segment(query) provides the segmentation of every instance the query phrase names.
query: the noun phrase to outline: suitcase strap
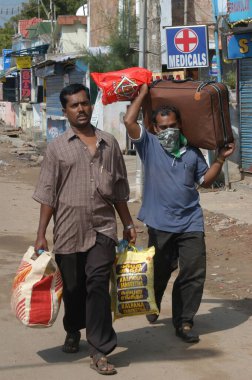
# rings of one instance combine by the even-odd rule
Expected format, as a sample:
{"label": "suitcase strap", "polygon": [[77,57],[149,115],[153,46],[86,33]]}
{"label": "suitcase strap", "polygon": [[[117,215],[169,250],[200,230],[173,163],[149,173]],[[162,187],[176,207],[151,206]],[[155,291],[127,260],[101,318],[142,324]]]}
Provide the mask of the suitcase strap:
{"label": "suitcase strap", "polygon": [[[218,98],[220,106],[221,112],[221,119],[223,130],[224,141],[224,145],[228,144],[227,143],[228,138],[227,137],[227,130],[225,121],[223,111],[222,113],[223,107],[223,101],[221,93],[218,87],[218,86],[215,85],[216,82],[212,83],[211,86],[215,89],[218,94]],[[227,99],[228,97],[228,91],[226,87],[227,95]]]}
{"label": "suitcase strap", "polygon": [[213,81],[208,81],[206,82],[201,82],[197,88],[195,93],[194,98],[196,100],[200,100],[201,97],[200,92],[202,89],[208,85],[210,85],[217,82]]}

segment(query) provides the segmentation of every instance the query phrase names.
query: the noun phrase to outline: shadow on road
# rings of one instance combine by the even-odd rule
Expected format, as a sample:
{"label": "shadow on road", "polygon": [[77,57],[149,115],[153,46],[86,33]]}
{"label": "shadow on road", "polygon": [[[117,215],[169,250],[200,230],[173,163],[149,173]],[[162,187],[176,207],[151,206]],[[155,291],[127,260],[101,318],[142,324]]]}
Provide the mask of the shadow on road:
{"label": "shadow on road", "polygon": [[[201,341],[198,345],[188,344],[183,342],[175,336],[171,318],[163,318],[158,320],[155,324],[138,328],[132,328],[132,323],[135,319],[137,326],[141,325],[141,319],[146,325],[145,316],[131,317],[130,326],[129,331],[118,331],[118,347],[114,354],[110,355],[111,361],[118,367],[125,367],[134,362],[146,362],[173,361],[212,358],[223,355],[223,352],[219,349],[209,347],[207,339],[208,334],[214,333],[235,328],[247,321],[250,316],[242,310],[243,300],[239,301],[211,299],[204,299],[202,307],[210,306],[207,313],[198,315],[195,319],[195,326],[201,337]],[[80,352],[74,355],[67,355],[61,352],[61,347],[54,347],[38,352],[38,355],[45,361],[49,363],[68,362],[78,361],[88,356],[88,343],[82,340]],[[115,330],[119,330],[122,325],[123,320],[119,320],[119,327],[115,321]],[[211,303],[215,306],[211,308]]]}
{"label": "shadow on road", "polygon": [[80,346],[80,350],[78,353],[72,354],[67,354],[63,352],[62,351],[61,346],[56,346],[45,350],[39,351],[37,353],[45,362],[49,363],[53,363],[68,362],[68,363],[78,361],[86,357],[89,357],[88,346],[87,342],[82,340],[81,339]]}

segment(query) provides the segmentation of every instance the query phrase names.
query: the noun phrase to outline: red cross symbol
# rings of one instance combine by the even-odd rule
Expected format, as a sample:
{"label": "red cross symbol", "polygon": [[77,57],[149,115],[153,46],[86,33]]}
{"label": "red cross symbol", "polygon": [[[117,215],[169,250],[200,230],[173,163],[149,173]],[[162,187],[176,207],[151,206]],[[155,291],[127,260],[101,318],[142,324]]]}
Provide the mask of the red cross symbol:
{"label": "red cross symbol", "polygon": [[180,29],[176,34],[174,38],[174,42],[175,46],[180,52],[184,53],[188,53],[193,51],[197,48],[198,44],[198,37],[196,33],[191,29]]}

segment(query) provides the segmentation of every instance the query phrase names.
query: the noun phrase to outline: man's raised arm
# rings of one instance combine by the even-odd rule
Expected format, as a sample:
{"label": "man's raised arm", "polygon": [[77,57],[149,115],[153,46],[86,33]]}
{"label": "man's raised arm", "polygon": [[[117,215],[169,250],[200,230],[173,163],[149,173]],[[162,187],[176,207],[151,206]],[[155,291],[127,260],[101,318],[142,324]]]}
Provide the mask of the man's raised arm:
{"label": "man's raised arm", "polygon": [[140,136],[140,127],[137,122],[138,115],[144,99],[148,92],[148,86],[147,84],[143,84],[140,89],[138,96],[136,97],[128,108],[124,118],[124,122],[130,138],[134,139],[138,139]]}

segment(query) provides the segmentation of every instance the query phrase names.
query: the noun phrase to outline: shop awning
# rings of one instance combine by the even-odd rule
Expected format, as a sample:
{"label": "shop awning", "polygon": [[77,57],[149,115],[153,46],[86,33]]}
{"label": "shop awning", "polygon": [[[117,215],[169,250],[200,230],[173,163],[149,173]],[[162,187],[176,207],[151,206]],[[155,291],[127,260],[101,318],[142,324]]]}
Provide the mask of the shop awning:
{"label": "shop awning", "polygon": [[13,74],[14,72],[18,71],[17,67],[15,66],[16,67],[8,68],[10,69],[0,71],[0,81],[1,79]]}
{"label": "shop awning", "polygon": [[30,57],[41,55],[47,54],[46,53],[50,45],[48,44],[44,44],[42,45],[25,49],[22,49],[17,51],[13,51],[5,56],[8,56],[6,57],[25,56],[32,56]]}

